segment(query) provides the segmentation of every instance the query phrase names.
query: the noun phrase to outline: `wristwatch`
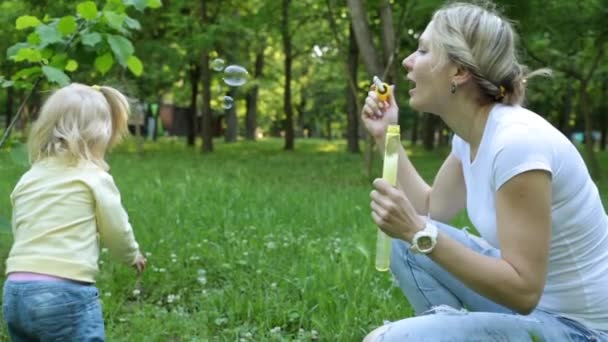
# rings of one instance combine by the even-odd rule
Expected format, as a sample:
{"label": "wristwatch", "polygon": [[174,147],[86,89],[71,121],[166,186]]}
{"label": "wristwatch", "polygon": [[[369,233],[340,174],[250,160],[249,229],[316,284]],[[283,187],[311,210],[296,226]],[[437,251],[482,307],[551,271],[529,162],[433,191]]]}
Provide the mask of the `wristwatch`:
{"label": "wristwatch", "polygon": [[438,228],[428,219],[425,226],[423,230],[417,232],[414,236],[411,243],[410,250],[416,253],[428,254],[432,252],[435,247],[437,242]]}

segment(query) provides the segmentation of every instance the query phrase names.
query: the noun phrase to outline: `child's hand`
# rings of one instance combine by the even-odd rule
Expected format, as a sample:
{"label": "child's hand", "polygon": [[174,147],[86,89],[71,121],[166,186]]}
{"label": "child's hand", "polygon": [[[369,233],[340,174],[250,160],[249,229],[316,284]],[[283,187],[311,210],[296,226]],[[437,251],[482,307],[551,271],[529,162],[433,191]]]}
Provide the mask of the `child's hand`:
{"label": "child's hand", "polygon": [[134,261],[132,265],[137,271],[138,274],[142,274],[145,269],[147,261],[145,257],[139,252],[138,251]]}

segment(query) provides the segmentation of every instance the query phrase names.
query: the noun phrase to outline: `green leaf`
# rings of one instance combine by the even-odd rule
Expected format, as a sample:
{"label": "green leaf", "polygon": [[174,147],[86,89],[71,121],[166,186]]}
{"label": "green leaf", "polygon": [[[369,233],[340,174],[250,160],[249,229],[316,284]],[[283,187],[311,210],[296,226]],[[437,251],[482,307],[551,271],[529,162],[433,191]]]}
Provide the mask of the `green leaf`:
{"label": "green leaf", "polygon": [[154,9],[162,7],[162,1],[160,0],[147,0],[147,4],[150,8]]}
{"label": "green leaf", "polygon": [[27,42],[31,45],[35,46],[40,44],[41,42],[41,40],[39,35],[37,32],[33,32],[27,36]]}
{"label": "green leaf", "polygon": [[61,35],[54,26],[47,25],[40,25],[36,28],[36,32],[39,34],[41,41],[41,45],[44,47],[61,41]]}
{"label": "green leaf", "polygon": [[136,30],[141,30],[141,25],[138,20],[135,19],[128,16],[125,19],[125,23],[128,28]]}
{"label": "green leaf", "polygon": [[34,63],[42,61],[42,56],[40,50],[38,50],[33,48],[27,47],[28,48],[23,48],[19,50],[17,54],[13,57],[14,62],[19,62],[26,61]]}
{"label": "green leaf", "polygon": [[34,16],[24,15],[26,16],[21,16],[16,19],[16,23],[15,25],[17,30],[21,30],[26,29],[32,27],[36,27],[41,24],[40,20],[36,17]]}
{"label": "green leaf", "polygon": [[12,81],[16,81],[24,79],[28,79],[30,77],[39,75],[41,73],[41,69],[40,66],[35,66],[33,67],[26,68],[20,70],[12,76]]}
{"label": "green leaf", "polygon": [[67,63],[64,69],[67,71],[72,72],[77,70],[78,68],[78,64],[76,60],[70,59]]}
{"label": "green leaf", "polygon": [[64,69],[67,63],[68,57],[69,56],[65,53],[62,53],[58,54],[52,55],[49,65],[58,69]]}
{"label": "green leaf", "polygon": [[111,27],[117,30],[122,30],[122,26],[125,21],[127,15],[123,14],[119,14],[115,12],[111,11],[104,11],[103,14],[109,25]]}
{"label": "green leaf", "polygon": [[141,76],[143,73],[143,65],[140,59],[134,55],[132,55],[128,58],[127,63],[128,69],[136,76]]}
{"label": "green leaf", "polygon": [[14,56],[23,48],[30,47],[30,44],[22,42],[18,43],[15,44],[7,49],[6,57],[9,59],[10,59]]}
{"label": "green leaf", "polygon": [[77,28],[77,25],[75,17],[71,16],[66,16],[62,18],[61,18],[57,26],[58,29],[60,33],[64,36],[70,35],[71,34],[75,32]]}
{"label": "green leaf", "polygon": [[62,86],[68,85],[70,82],[70,78],[62,71],[56,68],[49,66],[44,66],[43,65],[42,70],[45,76],[47,77],[48,81],[56,83]]}
{"label": "green leaf", "polygon": [[102,39],[102,35],[96,32],[91,32],[93,33],[89,33],[83,34],[81,35],[82,43],[85,45],[93,47],[99,43]]}
{"label": "green leaf", "polygon": [[114,64],[114,60],[112,55],[109,51],[103,55],[99,56],[95,59],[94,64],[97,70],[104,74],[108,72]]}
{"label": "green leaf", "polygon": [[127,61],[129,57],[133,54],[134,50],[132,43],[129,40],[122,36],[116,35],[110,35],[106,35],[106,39],[110,46],[114,54],[121,65],[126,66]]}
{"label": "green leaf", "polygon": [[92,1],[84,1],[86,2],[79,3],[77,6],[77,12],[84,18],[89,21],[94,19],[97,17],[98,13],[97,5]]}
{"label": "green leaf", "polygon": [[124,3],[128,5],[133,6],[138,10],[140,11],[144,11],[147,6],[147,0],[125,0]]}

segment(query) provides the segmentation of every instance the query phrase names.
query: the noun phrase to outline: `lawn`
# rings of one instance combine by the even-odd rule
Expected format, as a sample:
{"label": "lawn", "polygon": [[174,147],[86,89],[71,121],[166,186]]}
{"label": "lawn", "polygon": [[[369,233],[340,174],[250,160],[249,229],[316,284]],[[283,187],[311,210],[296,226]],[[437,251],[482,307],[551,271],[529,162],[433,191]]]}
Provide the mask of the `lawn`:
{"label": "lawn", "polygon": [[[376,232],[369,214],[370,179],[366,175],[362,156],[345,153],[344,141],[298,140],[294,152],[282,151],[282,140],[268,139],[253,143],[243,141],[233,144],[216,143],[216,152],[207,155],[185,148],[183,141],[168,139],[158,143],[146,143],[144,154],[137,153],[131,140],[110,155],[109,162],[138,239],[149,260],[149,268],[139,280],[131,269],[112,260],[107,253],[102,253],[98,282],[109,341],[280,341],[356,341],[385,320],[395,320],[411,315],[411,309],[398,288],[394,286],[389,273],[376,272],[373,265]],[[9,194],[25,167],[15,163],[9,152],[0,152],[0,217],[10,218]],[[410,150],[412,159],[429,182],[448,150],[444,149],[430,153],[417,149]],[[10,231],[0,231],[0,255],[4,261],[10,245]],[[376,157],[373,174],[380,175],[381,163]],[[458,225],[468,224],[463,214],[454,221]],[[602,154],[602,165],[608,165],[606,154]],[[3,325],[0,337],[6,339]],[[607,188],[601,185],[605,199]]]}

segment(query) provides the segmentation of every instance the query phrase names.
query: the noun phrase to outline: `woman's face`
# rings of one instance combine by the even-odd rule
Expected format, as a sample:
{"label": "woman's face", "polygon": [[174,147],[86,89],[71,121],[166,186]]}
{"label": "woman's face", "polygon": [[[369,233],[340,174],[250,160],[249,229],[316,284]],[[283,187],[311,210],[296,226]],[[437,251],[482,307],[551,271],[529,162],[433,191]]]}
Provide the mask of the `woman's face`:
{"label": "woman's face", "polygon": [[409,91],[410,98],[409,103],[412,108],[419,111],[438,114],[444,111],[445,104],[450,95],[451,77],[450,72],[452,68],[449,62],[444,65],[439,64],[440,51],[434,51],[431,42],[433,38],[432,22],[427,25],[425,30],[420,37],[418,49],[403,60],[402,64],[408,72],[406,77],[415,84]]}

